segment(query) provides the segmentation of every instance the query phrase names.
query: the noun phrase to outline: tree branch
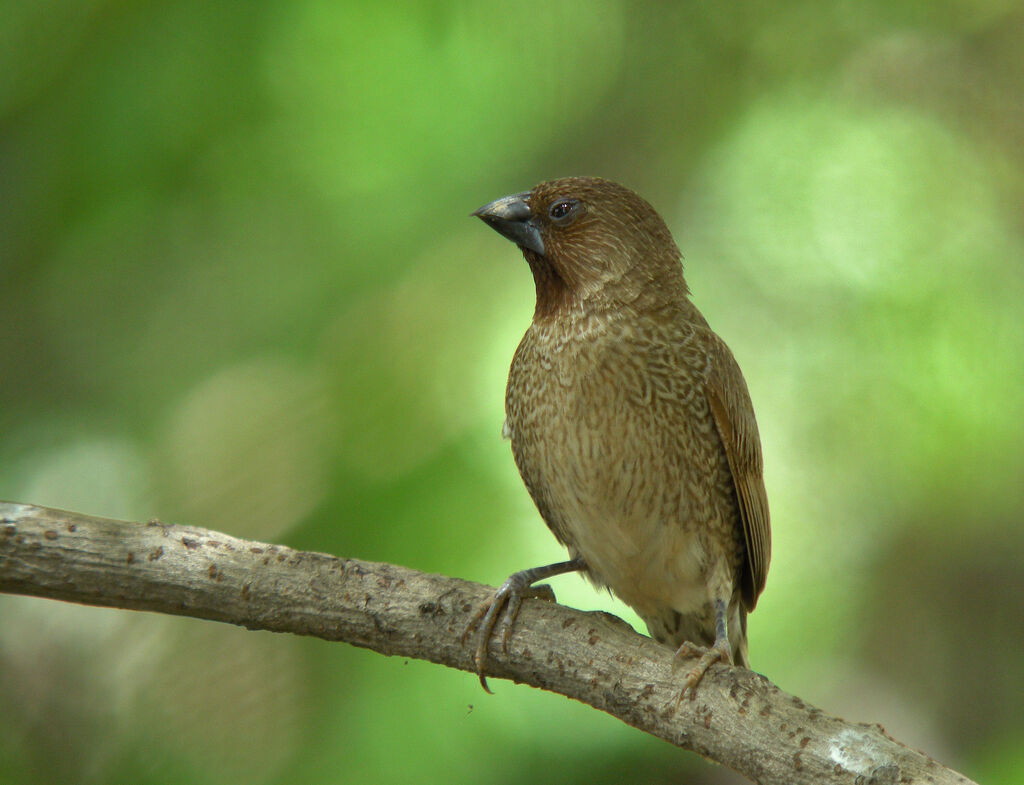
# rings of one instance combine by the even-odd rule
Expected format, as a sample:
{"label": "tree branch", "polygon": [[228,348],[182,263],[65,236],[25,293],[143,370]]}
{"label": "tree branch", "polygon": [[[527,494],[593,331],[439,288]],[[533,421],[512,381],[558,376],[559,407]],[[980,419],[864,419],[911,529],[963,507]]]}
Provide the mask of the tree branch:
{"label": "tree branch", "polygon": [[[492,587],[388,564],[359,561],[239,539],[210,530],[151,521],[147,524],[130,523],[28,505],[0,502],[0,591],[110,607],[175,614],[237,624],[248,628],[307,635],[354,644],[386,654],[422,659],[473,672],[472,644],[460,640],[475,611],[492,597]],[[525,601],[506,655],[496,642],[489,653],[488,674],[559,693],[602,710],[635,727],[736,770],[757,783],[971,783],[966,778],[890,738],[880,726],[846,722],[781,691],[761,675],[742,669],[716,665],[710,670],[695,693],[674,709],[682,677],[672,668],[673,652],[605,613],[584,613],[551,602]]]}

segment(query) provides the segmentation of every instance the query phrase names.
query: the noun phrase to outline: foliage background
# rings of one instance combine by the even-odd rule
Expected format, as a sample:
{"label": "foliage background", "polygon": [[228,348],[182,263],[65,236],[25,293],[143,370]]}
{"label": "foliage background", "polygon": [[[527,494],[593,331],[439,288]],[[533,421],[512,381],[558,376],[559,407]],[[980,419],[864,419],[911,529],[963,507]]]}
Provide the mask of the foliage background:
{"label": "foliage background", "polygon": [[[665,215],[683,251],[695,299],[743,365],[761,422],[776,548],[767,590],[750,624],[753,664],[786,689],[847,718],[881,723],[894,735],[989,784],[1018,782],[1024,766],[1022,615],[1024,196],[1024,8],[1011,0],[660,4],[521,0],[512,7],[447,2],[4,0],[0,30],[0,497],[140,521],[155,516],[258,538],[496,583],[509,572],[562,557],[523,491],[500,431],[505,370],[532,310],[532,282],[515,249],[466,215],[481,203],[554,176],[589,173],[621,180],[643,194]],[[185,620],[0,597],[0,781],[7,783],[422,782],[734,782],[737,778],[575,703],[503,682],[488,698],[472,676],[332,645]],[[562,602],[632,615],[573,576],[555,581]]]}

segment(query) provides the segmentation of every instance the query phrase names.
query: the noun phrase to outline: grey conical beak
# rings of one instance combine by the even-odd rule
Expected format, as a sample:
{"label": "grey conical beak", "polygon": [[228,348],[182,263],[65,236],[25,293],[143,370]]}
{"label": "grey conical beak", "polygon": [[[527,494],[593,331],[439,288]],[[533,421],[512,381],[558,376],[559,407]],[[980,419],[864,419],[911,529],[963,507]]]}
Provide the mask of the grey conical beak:
{"label": "grey conical beak", "polygon": [[540,255],[544,255],[544,245],[537,225],[528,203],[529,191],[500,198],[485,205],[474,211],[472,215],[479,217],[492,228],[522,248],[530,250]]}

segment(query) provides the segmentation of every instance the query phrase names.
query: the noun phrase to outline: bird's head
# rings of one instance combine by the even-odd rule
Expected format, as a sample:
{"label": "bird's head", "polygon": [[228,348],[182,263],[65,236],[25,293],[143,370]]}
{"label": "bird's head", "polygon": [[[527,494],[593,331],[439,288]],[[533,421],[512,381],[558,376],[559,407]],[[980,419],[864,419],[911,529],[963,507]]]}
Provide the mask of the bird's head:
{"label": "bird's head", "polygon": [[686,294],[678,250],[662,218],[644,199],[625,187],[601,178],[577,177],[542,182],[529,191],[497,199],[472,213],[520,247],[532,270],[537,288],[537,318],[552,318],[573,309],[613,309],[625,307],[639,310],[677,301]]}

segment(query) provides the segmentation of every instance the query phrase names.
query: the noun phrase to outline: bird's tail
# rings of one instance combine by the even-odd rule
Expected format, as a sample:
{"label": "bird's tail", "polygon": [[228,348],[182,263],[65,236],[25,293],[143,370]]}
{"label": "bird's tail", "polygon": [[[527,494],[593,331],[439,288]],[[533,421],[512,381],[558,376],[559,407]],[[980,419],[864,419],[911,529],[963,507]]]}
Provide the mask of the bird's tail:
{"label": "bird's tail", "polygon": [[751,669],[749,658],[747,636],[747,613],[740,605],[729,620],[729,634],[734,664],[747,669]]}

